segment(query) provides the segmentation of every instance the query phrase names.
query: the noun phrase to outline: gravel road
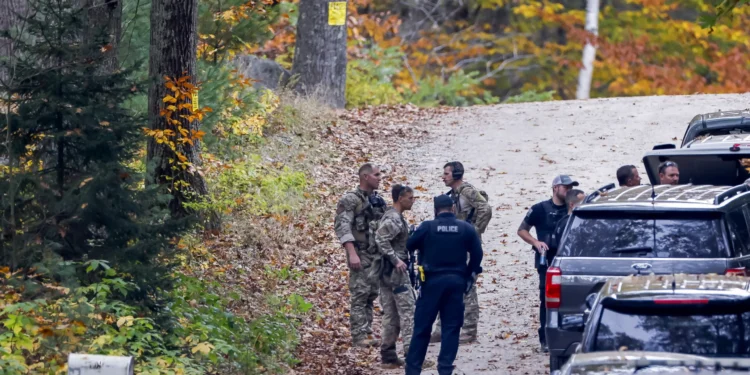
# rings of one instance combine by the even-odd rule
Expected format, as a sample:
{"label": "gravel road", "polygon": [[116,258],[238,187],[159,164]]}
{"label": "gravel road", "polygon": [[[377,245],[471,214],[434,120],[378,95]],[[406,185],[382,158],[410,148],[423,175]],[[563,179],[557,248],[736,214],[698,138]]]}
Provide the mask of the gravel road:
{"label": "gravel road", "polygon": [[[412,186],[421,185],[428,190],[415,206],[414,216],[421,219],[431,215],[431,196],[447,190],[439,179],[444,163],[451,160],[461,160],[467,169],[466,180],[487,191],[493,209],[493,218],[484,237],[484,273],[480,279],[479,296],[481,310],[479,342],[472,345],[461,346],[456,363],[459,374],[545,374],[549,372],[547,356],[538,352],[537,324],[538,306],[538,281],[530,248],[517,237],[516,230],[528,208],[536,202],[551,197],[551,180],[557,174],[566,173],[578,180],[586,192],[615,181],[615,170],[623,164],[635,164],[647,183],[641,160],[642,154],[658,143],[679,143],[689,120],[696,114],[724,110],[750,108],[750,94],[623,98],[500,105],[462,109],[434,120],[436,126],[430,126],[430,141],[422,146],[404,151],[403,158],[409,166],[409,180]],[[427,358],[436,359],[440,345],[435,344],[430,347]],[[424,374],[438,374],[434,368]]]}

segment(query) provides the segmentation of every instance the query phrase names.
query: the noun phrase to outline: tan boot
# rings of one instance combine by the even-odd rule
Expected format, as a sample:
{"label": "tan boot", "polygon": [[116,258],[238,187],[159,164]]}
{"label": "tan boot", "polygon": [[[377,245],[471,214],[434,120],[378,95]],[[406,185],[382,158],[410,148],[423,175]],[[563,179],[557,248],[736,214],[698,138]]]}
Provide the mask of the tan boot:
{"label": "tan boot", "polygon": [[386,361],[382,361],[381,366],[381,368],[386,369],[395,369],[402,368],[405,364],[405,363],[402,359],[398,358],[395,359]]}
{"label": "tan boot", "polygon": [[367,348],[371,347],[375,347],[379,345],[379,341],[374,339],[367,338],[353,342],[353,346],[356,347]]}
{"label": "tan boot", "polygon": [[422,369],[427,369],[432,367],[435,366],[435,362],[431,360],[427,359],[425,359],[422,366]]}
{"label": "tan boot", "polygon": [[476,342],[477,337],[472,335],[464,334],[462,333],[459,338],[459,344],[470,344]]}

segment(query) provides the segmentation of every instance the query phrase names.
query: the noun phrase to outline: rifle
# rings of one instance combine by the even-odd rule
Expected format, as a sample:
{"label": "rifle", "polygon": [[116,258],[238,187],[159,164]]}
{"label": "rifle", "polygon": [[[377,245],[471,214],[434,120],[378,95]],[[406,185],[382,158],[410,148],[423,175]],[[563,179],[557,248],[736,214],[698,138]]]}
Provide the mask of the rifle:
{"label": "rifle", "polygon": [[[415,270],[416,263],[416,255],[414,251],[408,252],[408,261],[407,266],[410,282],[415,291],[418,291],[421,286],[419,278]],[[416,229],[415,225],[411,225],[409,229],[409,237],[413,234]]]}

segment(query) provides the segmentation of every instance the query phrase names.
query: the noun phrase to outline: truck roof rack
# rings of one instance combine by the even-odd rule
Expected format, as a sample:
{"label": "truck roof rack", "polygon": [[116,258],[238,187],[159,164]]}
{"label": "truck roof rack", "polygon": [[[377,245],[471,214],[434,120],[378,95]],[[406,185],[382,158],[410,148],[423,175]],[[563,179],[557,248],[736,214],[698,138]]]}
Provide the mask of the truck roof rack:
{"label": "truck roof rack", "polygon": [[716,196],[713,203],[716,205],[721,204],[725,200],[730,198],[736,195],[741,194],[750,190],[750,186],[747,181],[740,185],[735,186]]}
{"label": "truck roof rack", "polygon": [[602,193],[606,192],[606,191],[614,189],[616,185],[613,183],[611,183],[601,187],[587,196],[584,201],[584,203],[589,203],[599,196]]}

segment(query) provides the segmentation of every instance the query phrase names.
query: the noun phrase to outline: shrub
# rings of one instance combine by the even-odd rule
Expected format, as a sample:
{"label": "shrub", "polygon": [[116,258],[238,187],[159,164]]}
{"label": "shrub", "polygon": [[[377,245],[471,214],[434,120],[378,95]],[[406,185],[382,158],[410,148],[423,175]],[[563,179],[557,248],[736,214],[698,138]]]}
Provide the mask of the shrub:
{"label": "shrub", "polygon": [[540,93],[534,90],[529,90],[531,91],[526,91],[521,94],[515,96],[511,96],[502,103],[519,103],[530,102],[549,101],[554,100],[554,91],[549,91]]}

